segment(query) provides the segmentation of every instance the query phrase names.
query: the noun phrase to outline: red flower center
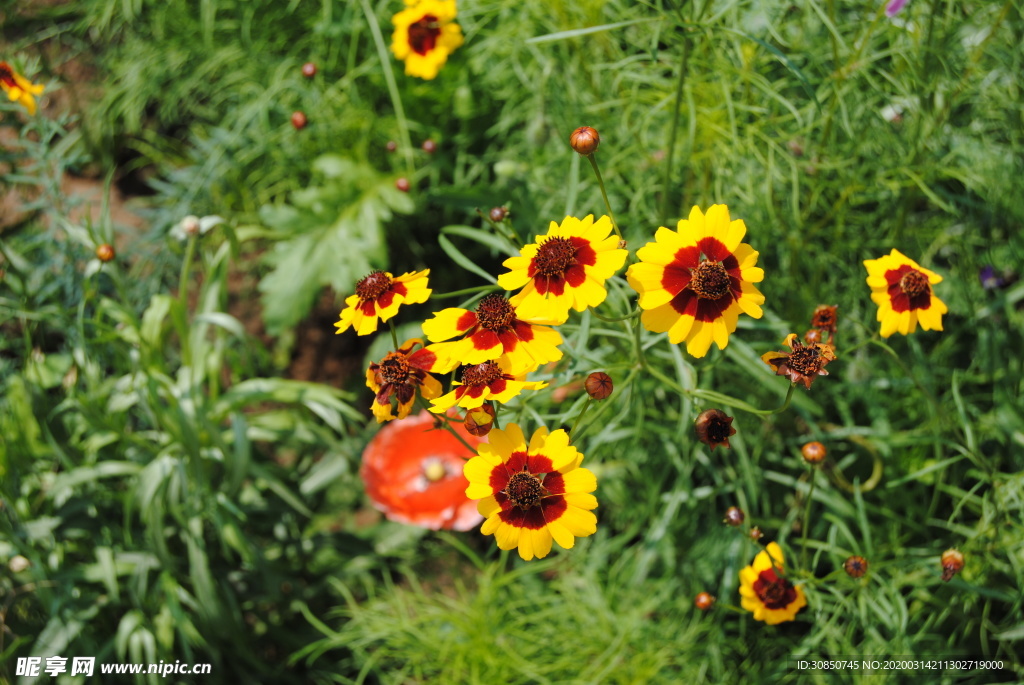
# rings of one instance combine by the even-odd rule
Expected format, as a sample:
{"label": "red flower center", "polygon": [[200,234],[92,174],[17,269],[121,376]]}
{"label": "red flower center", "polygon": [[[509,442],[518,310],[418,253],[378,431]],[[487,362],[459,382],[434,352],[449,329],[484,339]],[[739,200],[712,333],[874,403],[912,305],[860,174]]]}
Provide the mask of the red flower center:
{"label": "red flower center", "polygon": [[392,281],[388,275],[378,270],[373,272],[358,282],[356,289],[356,293],[362,301],[372,301],[377,299],[391,287]]}
{"label": "red flower center", "polygon": [[1,82],[9,87],[16,87],[17,85],[13,77],[13,72],[9,65],[5,62],[0,62],[0,82]]}
{"label": "red flower center", "polygon": [[488,386],[503,377],[502,371],[494,361],[489,361],[481,364],[465,367],[462,373],[462,381],[465,386]]}
{"label": "red flower center", "polygon": [[691,270],[691,279],[688,287],[701,299],[717,300],[730,291],[731,279],[726,269],[721,263],[708,260],[704,260],[695,268]]}
{"label": "red flower center", "polygon": [[576,254],[576,247],[570,239],[562,237],[555,237],[549,239],[538,247],[538,251],[533,258],[533,264],[538,274],[549,277],[556,276],[562,276],[575,260]]}
{"label": "red flower center", "polygon": [[914,297],[928,292],[929,288],[928,277],[919,271],[911,269],[904,274],[900,280],[899,284],[902,291],[910,297]]}
{"label": "red flower center", "polygon": [[391,383],[404,383],[408,382],[410,374],[410,365],[406,356],[398,352],[391,352],[380,362],[379,366],[378,375],[383,382],[380,385]]}
{"label": "red flower center", "polygon": [[778,576],[774,568],[762,571],[753,585],[753,589],[765,607],[771,610],[783,609],[793,603],[798,597],[795,589],[790,582]]}
{"label": "red flower center", "polygon": [[441,33],[440,25],[437,17],[428,13],[419,20],[408,27],[408,42],[413,51],[422,56],[425,56],[435,48],[437,40]]}
{"label": "red flower center", "polygon": [[510,478],[504,492],[514,504],[522,509],[528,509],[539,505],[545,494],[545,491],[538,477],[526,471],[515,472]]}
{"label": "red flower center", "polygon": [[510,327],[515,318],[514,309],[507,299],[499,294],[492,294],[482,299],[477,307],[476,312],[479,323],[483,328],[493,331],[503,331]]}

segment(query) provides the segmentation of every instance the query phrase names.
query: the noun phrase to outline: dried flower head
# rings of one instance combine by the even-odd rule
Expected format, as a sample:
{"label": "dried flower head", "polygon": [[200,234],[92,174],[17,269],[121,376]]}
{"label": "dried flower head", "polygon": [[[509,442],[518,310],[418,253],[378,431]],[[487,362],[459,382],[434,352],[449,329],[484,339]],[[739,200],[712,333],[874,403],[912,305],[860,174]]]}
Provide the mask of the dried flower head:
{"label": "dried flower head", "polygon": [[947,582],[964,568],[964,556],[957,548],[949,548],[941,556],[942,574],[941,579]]}
{"label": "dried flower head", "polygon": [[820,375],[829,375],[824,367],[836,358],[834,348],[828,344],[818,343],[804,344],[798,340],[796,334],[791,334],[782,342],[793,350],[789,353],[769,352],[764,354],[760,359],[774,369],[777,375],[789,377],[792,383],[801,382],[808,390],[815,378]]}
{"label": "dried flower head", "polygon": [[836,332],[837,326],[837,305],[819,305],[815,310],[811,319],[811,326],[824,332],[828,332],[830,336]]}
{"label": "dried flower head", "polygon": [[716,597],[707,592],[699,592],[694,599],[694,606],[699,610],[706,611],[712,608],[716,601]]}
{"label": "dried flower head", "polygon": [[601,372],[592,372],[586,379],[584,385],[586,391],[590,397],[596,400],[604,400],[612,394],[614,388],[612,380],[608,374]]}
{"label": "dried flower head", "polygon": [[598,149],[600,142],[600,137],[598,131],[588,126],[584,126],[576,129],[570,136],[570,144],[573,150],[584,156],[588,156],[594,153]]}
{"label": "dried flower head", "polygon": [[809,329],[804,335],[804,342],[808,344],[814,344],[823,342],[823,338],[820,329]]}
{"label": "dried flower head", "polygon": [[827,455],[827,448],[821,442],[813,441],[803,445],[801,449],[801,453],[805,461],[809,464],[815,465],[823,462]]}
{"label": "dried flower head", "polygon": [[764,536],[764,534],[759,527],[755,526],[750,529],[748,535],[752,541],[757,542],[761,540]]}
{"label": "dried flower head", "polygon": [[745,518],[745,514],[742,509],[732,506],[726,510],[723,522],[732,527],[738,527],[743,524]]}
{"label": "dried flower head", "polygon": [[698,440],[706,444],[712,449],[720,445],[730,449],[729,437],[737,432],[731,425],[734,419],[718,409],[710,409],[700,413],[695,422],[695,429]]}
{"label": "dried flower head", "polygon": [[847,558],[844,564],[844,570],[851,578],[860,578],[864,576],[868,569],[868,561],[862,557],[854,555]]}

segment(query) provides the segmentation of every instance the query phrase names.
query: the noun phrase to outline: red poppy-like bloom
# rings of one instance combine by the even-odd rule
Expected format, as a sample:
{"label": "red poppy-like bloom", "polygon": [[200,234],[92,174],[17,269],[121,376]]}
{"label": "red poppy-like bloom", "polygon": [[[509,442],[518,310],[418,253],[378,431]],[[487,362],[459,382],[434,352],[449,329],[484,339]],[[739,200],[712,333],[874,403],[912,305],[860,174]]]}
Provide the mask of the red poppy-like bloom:
{"label": "red poppy-like bloom", "polygon": [[[379,431],[363,452],[360,474],[374,506],[392,521],[434,529],[470,530],[482,521],[483,517],[477,512],[476,504],[464,494],[469,484],[463,473],[466,460],[475,455],[445,429],[435,428],[434,417],[425,411],[417,416],[390,423]],[[458,424],[451,425],[472,447],[482,442],[470,435]]]}
{"label": "red poppy-like bloom", "polygon": [[420,349],[414,352],[413,348],[423,343],[419,338],[406,341],[397,351],[388,353],[380,362],[370,363],[366,376],[366,384],[376,394],[372,408],[373,413],[379,423],[396,418],[392,411],[392,398],[397,398],[398,412],[397,418],[402,419],[409,415],[418,390],[424,399],[432,400],[442,393],[441,383],[429,373],[438,359],[430,349]]}
{"label": "red poppy-like bloom", "polygon": [[356,293],[346,298],[346,307],[340,314],[339,321],[334,324],[339,334],[351,327],[355,328],[358,335],[367,335],[377,331],[378,319],[383,322],[396,315],[401,305],[426,302],[432,292],[428,285],[429,269],[419,272],[409,272],[397,277],[388,272],[375,271],[359,281],[356,287]]}
{"label": "red poppy-like bloom", "polygon": [[[533,371],[543,364],[561,359],[563,353],[556,347],[562,343],[562,337],[552,328],[529,323],[520,319],[514,306],[501,294],[491,294],[481,300],[474,311],[451,307],[438,312],[422,325],[424,333],[434,343],[431,347],[442,361],[437,370],[444,374],[461,364],[472,365],[496,359],[503,354],[508,356],[510,374],[516,375]],[[445,343],[440,342],[460,335],[465,336],[456,342]]]}

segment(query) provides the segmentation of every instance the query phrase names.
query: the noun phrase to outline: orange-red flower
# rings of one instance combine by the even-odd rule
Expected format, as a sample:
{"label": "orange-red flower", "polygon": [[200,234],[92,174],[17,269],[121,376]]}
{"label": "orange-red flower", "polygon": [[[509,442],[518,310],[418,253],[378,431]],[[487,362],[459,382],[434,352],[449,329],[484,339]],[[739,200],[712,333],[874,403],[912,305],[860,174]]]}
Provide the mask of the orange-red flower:
{"label": "orange-red flower", "polygon": [[[469,484],[463,473],[466,460],[475,455],[446,430],[435,428],[434,417],[425,411],[416,416],[391,423],[381,429],[363,452],[360,474],[374,506],[392,521],[434,529],[471,530],[484,518],[477,512],[476,504],[464,494]],[[473,447],[481,441],[470,435],[458,424],[451,425]]]}

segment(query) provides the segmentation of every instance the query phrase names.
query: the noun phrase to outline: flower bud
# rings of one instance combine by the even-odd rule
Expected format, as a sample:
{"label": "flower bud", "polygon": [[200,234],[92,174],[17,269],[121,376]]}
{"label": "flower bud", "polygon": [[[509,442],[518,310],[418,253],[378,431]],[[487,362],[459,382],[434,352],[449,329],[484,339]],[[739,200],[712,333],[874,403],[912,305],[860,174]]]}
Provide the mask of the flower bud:
{"label": "flower bud", "polygon": [[390,140],[386,144],[385,148],[388,153],[393,153],[397,150],[398,146],[396,141]]}
{"label": "flower bud", "polygon": [[743,524],[745,517],[743,510],[737,507],[733,506],[727,509],[723,522],[732,527],[737,527]]}
{"label": "flower bud", "polygon": [[102,262],[106,263],[112,261],[116,256],[114,248],[108,244],[101,244],[96,249],[95,253],[97,258]]}
{"label": "flower bud", "polygon": [[948,582],[955,575],[963,569],[964,563],[964,557],[962,553],[955,548],[949,548],[941,555],[942,574],[941,579]]}
{"label": "flower bud", "polygon": [[411,187],[409,180],[404,177],[396,179],[395,186],[399,191],[408,193]]}
{"label": "flower bud", "polygon": [[865,575],[868,569],[868,561],[862,557],[854,555],[847,558],[844,564],[844,570],[851,578],[860,578]]}
{"label": "flower bud", "polygon": [[317,72],[317,68],[314,62],[308,62],[303,65],[301,70],[304,77],[309,78],[313,78]]}
{"label": "flower bud", "polygon": [[21,572],[28,568],[32,563],[25,557],[21,555],[16,555],[11,558],[8,565],[11,572],[16,574]]}
{"label": "flower bud", "polygon": [[422,150],[428,154],[434,154],[437,149],[437,144],[434,140],[430,139],[425,139],[421,145]]}
{"label": "flower bud", "polygon": [[730,449],[729,437],[737,432],[731,425],[734,419],[718,409],[710,409],[700,413],[695,422],[695,429],[698,440],[706,444],[712,449],[720,445]]}
{"label": "flower bud", "polygon": [[694,602],[694,606],[701,611],[706,611],[712,608],[716,600],[714,596],[707,592],[701,592],[696,595]]}
{"label": "flower bud", "polygon": [[508,209],[504,207],[493,207],[489,212],[489,217],[492,222],[498,223],[504,220],[508,214]]}
{"label": "flower bud", "polygon": [[301,111],[295,111],[291,116],[291,122],[293,126],[296,130],[301,130],[307,125],[308,121],[306,115]]}
{"label": "flower bud", "polygon": [[804,444],[801,449],[801,453],[804,459],[808,464],[817,465],[824,461],[827,455],[827,448],[820,442],[815,441]]}
{"label": "flower bud", "polygon": [[764,537],[764,533],[760,529],[759,527],[755,526],[750,529],[748,534],[751,540],[755,542],[760,541]]}
{"label": "flower bud", "polygon": [[804,339],[805,343],[809,344],[823,343],[821,331],[817,329],[809,329],[804,335]]}
{"label": "flower bud", "polygon": [[614,388],[612,380],[608,374],[601,372],[593,372],[585,379],[584,386],[586,391],[590,397],[596,400],[603,400],[610,396]]}
{"label": "flower bud", "polygon": [[584,126],[574,130],[570,137],[570,144],[573,150],[584,156],[588,156],[594,153],[598,149],[600,142],[600,137],[598,131],[588,126]]}
{"label": "flower bud", "polygon": [[495,409],[489,404],[485,404],[480,407],[469,410],[466,414],[464,422],[464,426],[469,433],[476,437],[482,437],[488,434],[493,426],[495,418]]}

